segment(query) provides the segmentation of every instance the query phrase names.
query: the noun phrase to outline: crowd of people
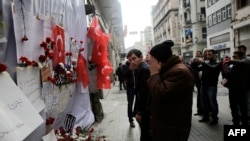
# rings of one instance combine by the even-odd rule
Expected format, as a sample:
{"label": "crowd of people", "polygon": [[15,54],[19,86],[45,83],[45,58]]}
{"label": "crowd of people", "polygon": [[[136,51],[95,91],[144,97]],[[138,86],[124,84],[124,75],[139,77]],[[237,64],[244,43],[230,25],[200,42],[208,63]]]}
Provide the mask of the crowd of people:
{"label": "crowd of people", "polygon": [[131,127],[135,127],[134,118],[139,124],[141,131],[140,141],[160,141],[164,140],[187,141],[190,133],[192,117],[192,104],[194,87],[196,87],[197,93],[197,112],[193,115],[203,117],[198,121],[202,123],[210,121],[210,125],[216,125],[219,121],[218,112],[219,114],[219,105],[217,101],[217,93],[219,77],[222,76],[222,85],[228,88],[229,94],[229,101],[232,117],[233,125],[249,125],[250,118],[248,113],[250,105],[249,99],[250,97],[250,88],[247,82],[250,78],[249,69],[250,71],[250,60],[246,55],[246,48],[244,45],[238,46],[238,50],[233,52],[232,60],[229,56],[224,57],[221,61],[218,60],[216,51],[212,49],[207,49],[203,51],[197,51],[195,57],[191,59],[191,64],[185,64],[182,57],[173,55],[171,48],[174,44],[170,39],[160,44],[154,46],[143,60],[142,52],[137,49],[133,49],[128,52],[127,57],[128,61],[124,64],[120,64],[116,71],[118,77],[120,90],[126,89],[128,105],[127,109],[129,122]]}

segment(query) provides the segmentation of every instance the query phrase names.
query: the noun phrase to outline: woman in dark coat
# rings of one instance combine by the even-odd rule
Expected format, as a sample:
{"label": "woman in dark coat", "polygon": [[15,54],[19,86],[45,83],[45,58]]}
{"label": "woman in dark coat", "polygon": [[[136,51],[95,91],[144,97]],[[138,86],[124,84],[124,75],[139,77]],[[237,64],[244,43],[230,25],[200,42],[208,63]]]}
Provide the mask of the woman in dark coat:
{"label": "woman in dark coat", "polygon": [[193,77],[189,69],[183,64],[178,56],[173,56],[172,54],[171,47],[174,45],[173,42],[168,40],[160,44],[153,47],[149,53],[150,77],[148,80],[148,85],[150,90],[151,98],[151,103],[150,109],[151,113],[151,117],[150,121],[153,141],[165,141],[163,140],[172,141],[187,141],[190,133],[191,126],[192,108],[193,90],[194,82]]}

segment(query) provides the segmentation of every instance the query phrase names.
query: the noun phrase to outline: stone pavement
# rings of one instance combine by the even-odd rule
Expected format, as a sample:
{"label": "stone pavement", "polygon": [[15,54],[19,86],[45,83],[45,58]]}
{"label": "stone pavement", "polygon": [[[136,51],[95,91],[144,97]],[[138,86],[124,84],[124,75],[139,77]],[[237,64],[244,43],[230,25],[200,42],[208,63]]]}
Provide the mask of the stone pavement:
{"label": "stone pavement", "polygon": [[[104,112],[104,118],[102,122],[94,124],[94,128],[98,131],[99,134],[107,136],[106,141],[139,141],[140,131],[137,122],[135,128],[130,128],[127,116],[127,105],[126,92],[125,90],[119,91],[117,83],[111,90],[104,90],[104,98],[105,99],[101,100]],[[198,120],[202,118],[198,116],[192,116],[192,126],[189,141],[223,141],[223,126],[226,124],[231,124],[231,117],[229,105],[228,100],[228,93],[227,89],[218,84],[218,94],[217,98],[219,106],[219,121],[218,125],[214,125],[212,126],[207,123],[199,123]],[[194,91],[193,102],[193,113],[196,113],[196,91]]]}

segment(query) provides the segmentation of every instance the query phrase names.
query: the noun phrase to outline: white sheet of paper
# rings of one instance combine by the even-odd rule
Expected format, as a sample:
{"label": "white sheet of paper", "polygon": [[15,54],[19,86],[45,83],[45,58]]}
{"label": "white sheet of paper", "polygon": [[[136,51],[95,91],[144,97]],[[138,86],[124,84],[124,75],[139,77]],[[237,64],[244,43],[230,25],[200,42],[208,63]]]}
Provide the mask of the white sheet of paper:
{"label": "white sheet of paper", "polygon": [[0,141],[21,141],[37,128],[39,125],[43,123],[43,119],[42,119],[37,111],[30,102],[20,89],[11,78],[7,72],[2,72],[4,73],[0,73],[0,88],[1,92],[0,95],[0,118],[1,116],[0,125]]}
{"label": "white sheet of paper", "polygon": [[47,134],[48,135],[43,136],[42,140],[43,138],[43,141],[57,141],[56,134],[55,136],[55,132],[53,129],[52,131]]}
{"label": "white sheet of paper", "polygon": [[[28,59],[32,61],[33,60],[38,61],[39,56],[42,54],[44,54],[44,52],[43,48],[40,47],[40,44],[43,40],[43,31],[44,21],[40,20],[37,20],[35,16],[31,13],[29,13],[26,11],[24,11],[24,17],[25,15],[24,21],[25,19],[25,25],[26,29],[24,29],[23,18],[23,17],[20,6],[21,4],[21,2],[17,2],[15,6],[12,2],[12,10],[14,29],[15,33],[16,43],[17,61],[19,62],[20,57],[23,56],[27,57]],[[28,41],[24,41],[23,43],[22,39],[25,34],[27,35]]]}
{"label": "white sheet of paper", "polygon": [[16,68],[17,72],[17,83],[18,87],[22,90],[25,95],[30,101],[37,110],[39,112],[45,108],[45,105],[41,98],[41,84],[40,73],[40,69],[36,67],[18,67]]}

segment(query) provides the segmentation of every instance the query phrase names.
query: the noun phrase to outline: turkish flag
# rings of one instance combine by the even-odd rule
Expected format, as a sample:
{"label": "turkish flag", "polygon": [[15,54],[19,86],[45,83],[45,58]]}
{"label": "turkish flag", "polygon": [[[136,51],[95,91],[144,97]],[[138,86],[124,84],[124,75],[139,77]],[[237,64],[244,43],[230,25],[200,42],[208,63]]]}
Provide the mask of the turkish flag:
{"label": "turkish flag", "polygon": [[88,37],[93,40],[96,41],[100,40],[101,37],[103,32],[102,33],[102,29],[100,27],[97,16],[96,15],[93,19],[91,24],[89,28],[87,33],[87,37]]}
{"label": "turkish flag", "polygon": [[86,60],[81,53],[80,51],[78,55],[77,68],[77,81],[83,82],[82,83],[82,84],[84,88],[89,85],[90,82],[89,77],[87,73],[86,65],[87,66]]}
{"label": "turkish flag", "polygon": [[54,69],[58,64],[58,63],[62,62],[64,65],[65,61],[65,40],[64,29],[61,27],[57,25],[55,26],[54,26],[53,30],[53,34],[55,42],[55,46],[53,50],[54,52],[53,65]]}
{"label": "turkish flag", "polygon": [[113,69],[110,62],[106,62],[106,64],[102,66],[103,65],[98,65],[97,68],[97,88],[100,89],[109,89],[111,88],[111,84],[110,75],[112,73]]}

